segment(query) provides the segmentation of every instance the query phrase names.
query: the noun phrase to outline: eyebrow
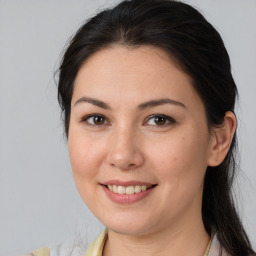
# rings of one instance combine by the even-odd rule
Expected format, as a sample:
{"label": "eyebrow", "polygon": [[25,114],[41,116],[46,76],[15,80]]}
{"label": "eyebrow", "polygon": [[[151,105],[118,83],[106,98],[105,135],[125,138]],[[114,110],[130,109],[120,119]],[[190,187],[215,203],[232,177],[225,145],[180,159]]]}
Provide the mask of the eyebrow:
{"label": "eyebrow", "polygon": [[[147,108],[154,107],[166,104],[170,104],[183,107],[184,108],[186,108],[186,106],[182,103],[178,101],[167,98],[165,98],[163,99],[151,100],[140,104],[137,108],[140,110],[143,110]],[[94,99],[95,98],[82,97],[75,102],[74,105],[75,106],[83,102],[89,103],[101,108],[109,110],[111,110],[111,107],[106,103],[100,100]]]}
{"label": "eyebrow", "polygon": [[178,101],[167,98],[163,98],[165,99],[161,99],[153,100],[143,103],[138,106],[138,109],[141,110],[146,109],[144,108],[154,107],[166,104],[170,104],[183,107],[186,108],[186,106],[182,103]]}
{"label": "eyebrow", "polygon": [[85,102],[90,103],[96,106],[104,109],[111,110],[111,107],[107,104],[102,101],[95,99],[93,98],[83,97],[79,99],[74,103],[74,106],[78,105],[80,103]]}

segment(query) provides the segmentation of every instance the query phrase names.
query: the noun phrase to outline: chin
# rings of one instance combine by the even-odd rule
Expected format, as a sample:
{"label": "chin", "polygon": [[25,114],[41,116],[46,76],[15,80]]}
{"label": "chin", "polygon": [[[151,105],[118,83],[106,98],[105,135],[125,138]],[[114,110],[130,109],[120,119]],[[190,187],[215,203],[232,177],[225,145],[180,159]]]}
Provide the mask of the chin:
{"label": "chin", "polygon": [[122,226],[106,227],[110,230],[114,232],[119,234],[131,236],[135,236],[144,235],[148,233],[147,230],[141,227],[128,225],[129,226]]}
{"label": "chin", "polygon": [[143,218],[136,218],[133,216],[124,216],[119,215],[111,218],[108,218],[104,220],[102,220],[102,223],[110,230],[116,233],[122,234],[125,235],[134,235],[132,236],[140,235],[144,235],[148,233],[152,228],[152,222],[146,219],[145,216],[140,216]]}

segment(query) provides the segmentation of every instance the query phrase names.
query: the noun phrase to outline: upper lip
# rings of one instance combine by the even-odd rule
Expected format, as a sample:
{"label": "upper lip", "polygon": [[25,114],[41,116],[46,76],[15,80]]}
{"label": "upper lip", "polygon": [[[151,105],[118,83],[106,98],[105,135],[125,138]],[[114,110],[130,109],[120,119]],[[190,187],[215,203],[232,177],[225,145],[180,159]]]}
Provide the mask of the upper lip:
{"label": "upper lip", "polygon": [[114,180],[110,180],[103,182],[102,185],[112,185],[125,186],[125,187],[129,186],[133,186],[137,185],[144,186],[142,185],[151,186],[156,185],[156,184],[140,181],[132,180],[128,181]]}

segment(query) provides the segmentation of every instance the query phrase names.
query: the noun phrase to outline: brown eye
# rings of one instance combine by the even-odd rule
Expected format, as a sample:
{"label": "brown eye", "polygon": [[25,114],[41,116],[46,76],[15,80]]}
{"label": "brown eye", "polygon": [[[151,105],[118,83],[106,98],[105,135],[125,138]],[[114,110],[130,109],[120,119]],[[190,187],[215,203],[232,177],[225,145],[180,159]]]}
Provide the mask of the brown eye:
{"label": "brown eye", "polygon": [[106,122],[106,118],[100,115],[92,115],[88,116],[82,120],[91,125],[98,126],[105,125],[107,121]]}
{"label": "brown eye", "polygon": [[100,116],[97,116],[93,117],[93,120],[94,124],[99,125],[101,125],[105,123],[105,118],[104,118]]}
{"label": "brown eye", "polygon": [[161,125],[165,125],[167,121],[165,117],[157,116],[158,117],[154,117],[154,120],[155,124],[161,126]]}
{"label": "brown eye", "polygon": [[176,123],[176,122],[173,118],[169,116],[163,115],[159,114],[161,115],[153,115],[149,118],[147,120],[145,124],[146,125],[154,126],[158,127],[171,125]]}

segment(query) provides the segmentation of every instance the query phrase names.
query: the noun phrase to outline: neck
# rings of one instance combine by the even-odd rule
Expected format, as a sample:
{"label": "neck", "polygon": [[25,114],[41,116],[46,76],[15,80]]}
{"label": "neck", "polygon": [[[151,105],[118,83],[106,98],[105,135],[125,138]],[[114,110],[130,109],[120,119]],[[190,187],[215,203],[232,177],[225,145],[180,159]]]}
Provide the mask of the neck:
{"label": "neck", "polygon": [[210,238],[203,225],[202,219],[199,220],[192,223],[188,226],[186,223],[180,227],[166,227],[162,230],[157,231],[137,236],[127,235],[117,233],[111,230],[108,231],[108,239],[105,245],[103,256],[115,256],[120,255],[121,251],[123,256],[134,256],[138,255],[143,256],[151,256],[155,255],[162,256],[168,256],[172,255],[179,256],[189,255],[194,256],[203,256],[209,242]]}

